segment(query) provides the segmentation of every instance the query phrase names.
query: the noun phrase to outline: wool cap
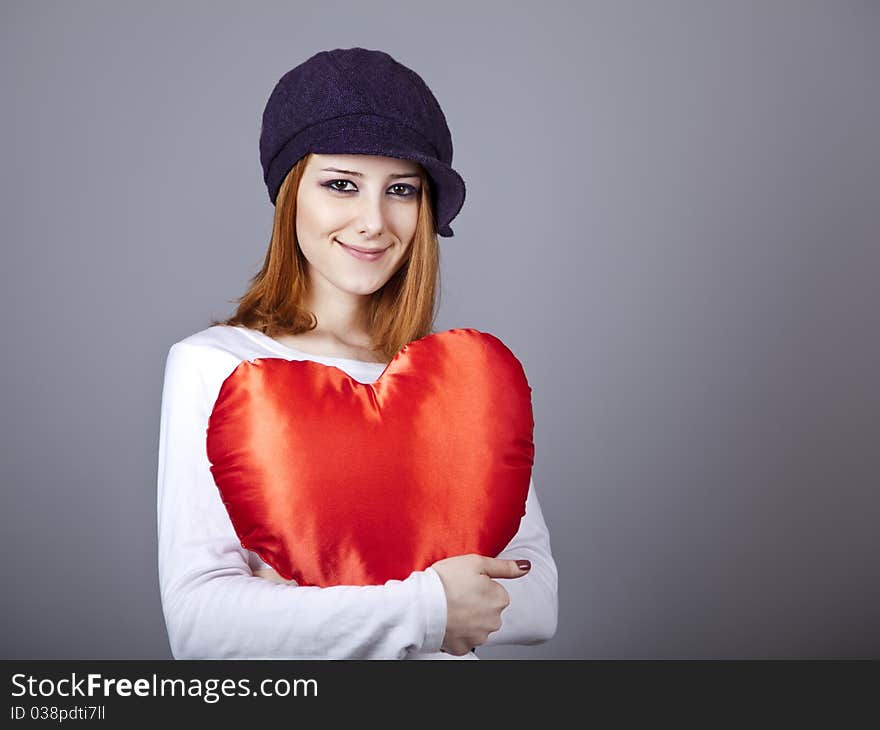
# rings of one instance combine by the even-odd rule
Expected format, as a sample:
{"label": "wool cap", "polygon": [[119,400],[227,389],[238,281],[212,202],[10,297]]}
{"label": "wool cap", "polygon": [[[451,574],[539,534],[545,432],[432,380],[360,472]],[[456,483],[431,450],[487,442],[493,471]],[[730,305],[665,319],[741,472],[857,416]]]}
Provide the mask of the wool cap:
{"label": "wool cap", "polygon": [[308,153],[327,154],[366,154],[401,158],[421,163],[430,179],[437,234],[448,238],[454,235],[449,225],[463,206],[466,191],[464,180],[452,167],[453,145],[445,116],[433,93],[419,75],[384,52],[357,47],[319,52],[283,75],[271,93],[263,113],[260,140],[260,158],[270,199],[274,206],[281,185],[294,164]]}

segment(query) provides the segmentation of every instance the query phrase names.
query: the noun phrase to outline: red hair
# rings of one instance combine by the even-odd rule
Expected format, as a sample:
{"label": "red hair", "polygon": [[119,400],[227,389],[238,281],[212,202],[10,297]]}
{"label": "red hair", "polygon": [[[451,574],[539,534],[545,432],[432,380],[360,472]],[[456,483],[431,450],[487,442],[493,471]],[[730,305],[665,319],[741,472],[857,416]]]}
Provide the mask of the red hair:
{"label": "red hair", "polygon": [[[212,325],[243,326],[258,330],[271,337],[287,334],[297,334],[316,328],[318,319],[303,304],[308,282],[308,264],[296,239],[295,229],[297,192],[311,153],[297,162],[285,178],[276,200],[272,235],[261,271],[252,277],[248,291],[238,299],[236,313],[227,319],[212,321]],[[439,250],[429,178],[420,165],[421,192],[416,231],[401,266],[385,285],[370,296],[368,325],[374,351],[388,361],[406,344],[431,333],[439,302],[440,288]]]}

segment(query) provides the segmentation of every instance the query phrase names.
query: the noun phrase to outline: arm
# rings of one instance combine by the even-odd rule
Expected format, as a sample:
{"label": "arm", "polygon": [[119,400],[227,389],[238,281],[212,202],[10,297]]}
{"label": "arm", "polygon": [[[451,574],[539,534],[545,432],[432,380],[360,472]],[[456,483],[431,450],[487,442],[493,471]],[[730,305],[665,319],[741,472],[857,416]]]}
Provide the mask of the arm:
{"label": "arm", "polygon": [[557,568],[551,552],[549,535],[532,481],[530,485],[526,503],[526,512],[521,521],[519,530],[507,546],[497,557],[508,559],[527,559],[531,561],[531,568],[528,574],[520,578],[510,579],[496,579],[509,593],[510,603],[501,614],[502,624],[500,629],[490,634],[484,646],[504,644],[537,644],[548,640],[556,634],[558,611],[557,580]]}
{"label": "arm", "polygon": [[303,658],[367,659],[376,658],[400,659],[409,651],[439,652],[446,626],[446,595],[438,574],[431,568],[413,573],[403,581],[392,580],[380,586],[336,586],[324,588],[273,583],[253,575],[212,476],[206,453],[206,429],[213,402],[199,360],[212,352],[183,342],[171,346],[166,362],[161,411],[158,465],[158,561],[161,598],[172,654],[177,659],[222,659],[229,658],[280,659]]}

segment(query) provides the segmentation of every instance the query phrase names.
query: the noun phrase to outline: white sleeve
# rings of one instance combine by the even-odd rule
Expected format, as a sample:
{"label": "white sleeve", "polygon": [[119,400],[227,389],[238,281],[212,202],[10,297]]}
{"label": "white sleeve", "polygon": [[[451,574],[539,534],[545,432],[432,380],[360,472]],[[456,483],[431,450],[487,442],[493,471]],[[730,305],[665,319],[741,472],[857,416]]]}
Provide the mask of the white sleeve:
{"label": "white sleeve", "polygon": [[180,341],[171,346],[166,361],[162,396],[158,460],[158,563],[161,600],[172,653],[175,659],[402,659],[409,651],[438,652],[445,635],[447,616],[446,594],[438,574],[431,568],[376,586],[334,586],[326,588],[275,583],[253,575],[211,473],[206,451],[207,422],[213,407],[199,358],[210,355],[212,350]]}
{"label": "white sleeve", "polygon": [[556,634],[558,616],[557,569],[551,550],[549,534],[538,500],[533,481],[530,481],[525,514],[521,520],[519,529],[508,545],[497,557],[507,559],[526,559],[531,561],[531,570],[524,577],[507,579],[496,579],[508,592],[511,602],[501,613],[502,625],[500,629],[491,633],[483,646],[506,644],[537,644],[548,640]]}

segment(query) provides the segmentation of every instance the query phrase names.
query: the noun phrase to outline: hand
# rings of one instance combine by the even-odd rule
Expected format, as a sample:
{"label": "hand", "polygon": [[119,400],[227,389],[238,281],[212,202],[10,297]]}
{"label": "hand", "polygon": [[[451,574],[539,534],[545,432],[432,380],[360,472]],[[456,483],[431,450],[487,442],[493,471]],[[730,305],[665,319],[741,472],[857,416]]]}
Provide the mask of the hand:
{"label": "hand", "polygon": [[472,554],[467,554],[443,559],[431,565],[441,578],[447,596],[447,618],[446,633],[440,650],[461,657],[474,647],[485,644],[490,634],[502,626],[501,613],[510,603],[508,591],[491,578],[518,578],[527,574],[530,567],[529,561],[518,561],[529,566],[522,570],[515,560],[493,558]]}

